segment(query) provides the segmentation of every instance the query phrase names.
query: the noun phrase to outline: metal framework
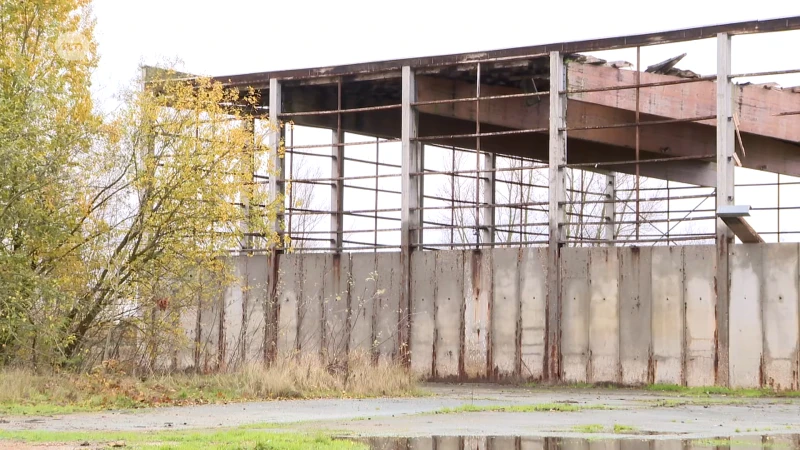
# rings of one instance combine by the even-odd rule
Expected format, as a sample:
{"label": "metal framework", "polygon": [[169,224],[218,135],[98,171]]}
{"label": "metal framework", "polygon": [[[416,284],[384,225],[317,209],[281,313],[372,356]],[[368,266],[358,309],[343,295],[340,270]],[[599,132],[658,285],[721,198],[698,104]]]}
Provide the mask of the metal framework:
{"label": "metal framework", "polygon": [[[560,255],[565,246],[585,246],[714,244],[717,248],[718,291],[717,326],[727,331],[728,256],[735,237],[716,215],[717,207],[737,204],[735,195],[769,187],[777,192],[775,204],[764,195],[752,197],[751,212],[775,215],[775,226],[754,223],[755,230],[770,240],[800,239],[800,220],[785,220],[800,206],[790,192],[800,173],[800,89],[768,89],[736,80],[800,74],[799,68],[743,73],[732,73],[732,36],[800,30],[800,16],[643,35],[466,54],[216,78],[228,87],[259,90],[268,103],[261,106],[273,132],[268,142],[270,174],[253,173],[253,182],[267,185],[269,199],[286,198],[270,230],[279,232],[296,252],[400,251],[403,263],[401,311],[409,309],[412,253],[447,249],[480,250],[496,247],[541,246],[548,248],[547,355],[558,355],[560,335]],[[717,43],[716,73],[701,76],[660,63],[658,70],[642,70],[640,47],[713,38]],[[635,48],[636,60],[631,70],[580,53]],[[775,181],[735,183],[736,167],[775,174]],[[249,238],[241,250],[270,252],[274,273],[277,256],[290,245],[257,247]],[[547,378],[558,379],[560,360],[546,355]],[[720,335],[720,367],[727,367],[727,336]],[[720,370],[718,384],[727,384],[727,371]],[[259,206],[241,202],[250,211]],[[276,271],[269,280],[274,290]]]}

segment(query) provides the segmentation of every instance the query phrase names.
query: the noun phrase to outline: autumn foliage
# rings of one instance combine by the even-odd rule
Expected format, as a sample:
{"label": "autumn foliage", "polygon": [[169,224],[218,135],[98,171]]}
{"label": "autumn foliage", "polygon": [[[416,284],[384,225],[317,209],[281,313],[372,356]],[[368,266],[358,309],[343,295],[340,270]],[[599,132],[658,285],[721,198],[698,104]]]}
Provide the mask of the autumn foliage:
{"label": "autumn foliage", "polygon": [[[260,100],[251,92],[226,89],[204,77],[185,80],[169,70],[144,75],[120,95],[121,106],[110,114],[99,114],[90,94],[90,76],[98,61],[88,0],[0,0],[0,257],[0,362],[9,365],[91,368],[110,358],[122,358],[135,367],[151,367],[184,337],[178,323],[182,306],[216,294],[229,275],[224,259],[231,248],[241,248],[245,228],[268,244],[278,238],[267,230],[266,224],[275,218],[273,203],[251,176],[257,168],[268,174],[264,154],[281,151],[263,146],[270,129],[255,117]],[[256,214],[242,205],[259,205]]]}

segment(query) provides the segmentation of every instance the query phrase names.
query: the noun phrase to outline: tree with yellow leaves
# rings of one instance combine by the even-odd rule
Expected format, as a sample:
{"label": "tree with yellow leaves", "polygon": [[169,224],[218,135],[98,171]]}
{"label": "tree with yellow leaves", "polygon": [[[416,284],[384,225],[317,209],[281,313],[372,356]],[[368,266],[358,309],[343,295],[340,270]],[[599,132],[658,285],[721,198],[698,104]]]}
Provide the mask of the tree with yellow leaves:
{"label": "tree with yellow leaves", "polygon": [[253,93],[227,89],[205,78],[180,79],[179,74],[163,70],[160,80],[142,80],[123,95],[123,106],[107,118],[93,114],[88,78],[97,61],[87,0],[0,0],[0,102],[0,187],[0,355],[7,361],[60,364],[90,362],[114,331],[129,330],[139,343],[149,343],[133,352],[152,364],[160,351],[157,343],[177,339],[182,332],[176,325],[182,305],[213,293],[215,285],[230,274],[224,258],[232,248],[241,248],[245,230],[264,239],[266,245],[277,242],[277,234],[266,225],[274,221],[280,198],[270,203],[251,175],[264,163],[264,135],[274,130],[255,126],[259,100]]}

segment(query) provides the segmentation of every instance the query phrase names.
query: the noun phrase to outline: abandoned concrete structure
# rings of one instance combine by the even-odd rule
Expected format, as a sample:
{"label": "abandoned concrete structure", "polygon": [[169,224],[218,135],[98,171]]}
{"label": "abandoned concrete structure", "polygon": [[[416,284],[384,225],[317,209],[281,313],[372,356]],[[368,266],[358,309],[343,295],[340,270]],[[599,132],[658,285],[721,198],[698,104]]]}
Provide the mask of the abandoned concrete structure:
{"label": "abandoned concrete structure", "polygon": [[[286,208],[273,227],[299,243],[294,252],[259,247],[257,239],[248,242],[233,259],[243,284],[229,287],[223,300],[184,315],[188,332],[197,346],[180,357],[182,365],[235,364],[299,352],[326,355],[363,350],[378,359],[402,360],[425,377],[440,379],[493,379],[512,377],[560,381],[797,387],[800,370],[799,248],[797,243],[764,244],[765,236],[780,232],[781,205],[762,207],[778,213],[777,231],[754,229],[738,214],[716,217],[736,205],[734,167],[800,177],[800,94],[797,89],[735,83],[741,78],[800,73],[799,69],[732,74],[732,36],[800,30],[800,16],[634,36],[474,53],[216,78],[225,85],[261,91],[264,121],[286,124],[270,139],[273,150],[286,142],[286,157],[270,154],[281,176],[253,175],[273,198],[286,193]],[[639,47],[695,40],[716,40],[716,73],[703,75],[675,68],[680,57],[640,70],[586,55],[602,50]],[[295,125],[332,130],[323,143],[295,144]],[[288,184],[323,189],[324,207],[294,201],[298,188],[286,190]],[[300,157],[324,159],[325,171],[314,176],[299,175],[293,166]],[[681,228],[677,225],[704,221],[708,229]],[[444,152],[443,163],[431,163],[431,152]]]}

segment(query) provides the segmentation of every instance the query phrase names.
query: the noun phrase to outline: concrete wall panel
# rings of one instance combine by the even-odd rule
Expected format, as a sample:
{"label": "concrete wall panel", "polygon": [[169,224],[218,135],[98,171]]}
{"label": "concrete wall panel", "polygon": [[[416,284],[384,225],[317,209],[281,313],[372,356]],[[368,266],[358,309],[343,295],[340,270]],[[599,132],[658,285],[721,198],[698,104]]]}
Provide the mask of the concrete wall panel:
{"label": "concrete wall panel", "polygon": [[545,450],[545,438],[541,437],[520,437],[520,450]]}
{"label": "concrete wall panel", "polygon": [[[224,303],[224,291],[218,281],[209,281],[210,286],[206,292],[211,294],[204,298],[199,306],[200,338],[197,343],[198,347],[198,360],[199,368],[205,371],[211,370],[218,365],[218,346],[220,318],[220,312]],[[197,327],[196,323],[192,325]]]}
{"label": "concrete wall panel", "polygon": [[[350,335],[348,320],[349,314],[348,305],[349,281],[351,269],[351,254],[332,254],[326,261],[326,270],[323,283],[323,306],[324,326],[323,330],[324,350],[328,358],[340,360],[346,357],[349,345]],[[370,314],[370,324],[373,318]]]}
{"label": "concrete wall panel", "polygon": [[648,380],[651,348],[651,314],[652,292],[651,279],[652,247],[619,247],[620,269],[619,283],[620,295],[620,341],[621,382],[628,385],[647,384]]}
{"label": "concrete wall panel", "polygon": [[487,438],[480,436],[465,436],[463,439],[463,450],[487,450]]}
{"label": "concrete wall panel", "polygon": [[299,281],[302,277],[302,269],[303,255],[280,255],[277,293],[279,306],[278,319],[278,355],[284,357],[294,353],[296,349],[298,307],[301,285]]}
{"label": "concrete wall panel", "polygon": [[459,376],[459,363],[463,313],[462,307],[464,300],[464,276],[463,251],[442,251],[436,253],[437,257],[436,266],[435,323],[436,336],[435,347],[435,378],[455,377]]}
{"label": "concrete wall panel", "polygon": [[307,355],[319,354],[321,350],[323,327],[323,301],[325,297],[326,274],[330,267],[330,261],[331,255],[323,254],[307,254],[302,256],[303,260],[302,280],[300,279],[302,296],[298,300],[298,329],[297,333],[299,349]]}
{"label": "concrete wall panel", "polygon": [[684,329],[684,313],[683,260],[681,247],[654,247],[652,255],[652,328],[654,383],[683,384],[683,351]]}
{"label": "concrete wall panel", "polygon": [[411,331],[410,335],[411,369],[416,373],[424,377],[432,377],[432,371],[434,336],[435,323],[434,306],[436,279],[436,252],[413,252],[411,259],[411,274],[412,278],[411,299]]}
{"label": "concrete wall panel", "polygon": [[582,248],[563,248],[562,253],[562,316],[561,333],[563,382],[587,382],[589,359],[589,298],[590,294],[589,277],[589,250]]}
{"label": "concrete wall panel", "polygon": [[462,450],[462,439],[457,436],[438,436],[433,438],[435,443],[434,448],[437,450]]}
{"label": "concrete wall panel", "polygon": [[562,438],[556,448],[563,450],[589,450],[590,443],[587,439],[573,438]]}
{"label": "concrete wall panel", "polygon": [[[692,443],[697,441],[688,441],[685,446],[683,441],[671,439],[669,440],[657,440],[659,439],[653,441],[652,450],[680,450],[689,449],[693,448]],[[705,448],[708,449],[707,445]]]}
{"label": "concrete wall panel", "polygon": [[502,450],[509,449],[516,450],[517,447],[516,444],[519,438],[508,436],[491,436],[486,438],[487,450]]}
{"label": "concrete wall panel", "polygon": [[487,364],[490,306],[492,287],[492,252],[486,251],[466,251],[464,255],[464,287],[465,307],[464,320],[465,334],[464,365],[465,375],[469,378],[482,378],[486,377]]}
{"label": "concrete wall panel", "polygon": [[589,273],[590,293],[589,306],[589,334],[590,366],[588,378],[590,382],[620,382],[619,367],[619,268],[618,253],[616,248],[591,248],[590,252]]}
{"label": "concrete wall panel", "polygon": [[685,377],[687,386],[709,386],[715,384],[716,338],[717,334],[716,319],[716,297],[714,280],[716,275],[716,248],[712,246],[686,246],[684,250],[685,288],[685,315],[686,327],[685,331],[686,355]]}
{"label": "concrete wall panel", "polygon": [[547,250],[543,248],[523,248],[519,265],[520,279],[521,347],[521,376],[528,379],[541,379],[543,374],[545,350],[544,346],[546,318],[546,264]]}
{"label": "concrete wall panel", "polygon": [[763,290],[762,302],[764,338],[764,384],[777,389],[797,389],[798,299],[798,244],[785,244],[769,244],[764,247],[764,271],[762,276]]}
{"label": "concrete wall panel", "polygon": [[409,450],[435,450],[434,438],[430,437],[420,437],[418,438],[410,438],[408,446]]}
{"label": "concrete wall panel", "polygon": [[268,262],[266,258],[255,256],[241,256],[247,260],[248,285],[246,293],[247,299],[246,356],[247,362],[252,363],[263,361],[265,349],[266,310]]}
{"label": "concrete wall panel", "polygon": [[377,282],[378,294],[374,303],[377,315],[374,328],[374,337],[377,344],[378,359],[383,362],[390,361],[399,356],[398,330],[401,323],[399,308],[401,280],[400,253],[378,253],[376,257],[377,271]]}
{"label": "concrete wall panel", "polygon": [[760,387],[762,353],[763,349],[761,308],[762,298],[763,246],[756,244],[742,244],[732,247],[730,259],[731,280],[729,321],[730,325],[730,352],[729,369],[730,383],[731,387]]}
{"label": "concrete wall panel", "polygon": [[520,249],[494,249],[493,254],[493,295],[491,317],[491,327],[492,369],[495,377],[501,377],[515,375],[517,366],[517,342],[519,295],[519,275],[518,270]]}
{"label": "concrete wall panel", "polygon": [[606,439],[608,440],[589,440],[589,450],[619,450],[621,445],[621,440]]}
{"label": "concrete wall panel", "polygon": [[354,253],[351,257],[352,272],[351,276],[352,284],[350,290],[351,323],[350,342],[351,349],[368,354],[371,350],[373,332],[372,327],[372,319],[376,285],[375,274],[376,268],[375,253]]}
{"label": "concrete wall panel", "polygon": [[223,333],[223,345],[220,350],[223,355],[223,366],[227,368],[236,366],[242,362],[242,348],[243,326],[243,316],[247,278],[246,267],[246,260],[243,258],[235,258],[233,261],[234,267],[233,271],[234,283],[227,287],[224,297],[224,311],[222,319]]}

